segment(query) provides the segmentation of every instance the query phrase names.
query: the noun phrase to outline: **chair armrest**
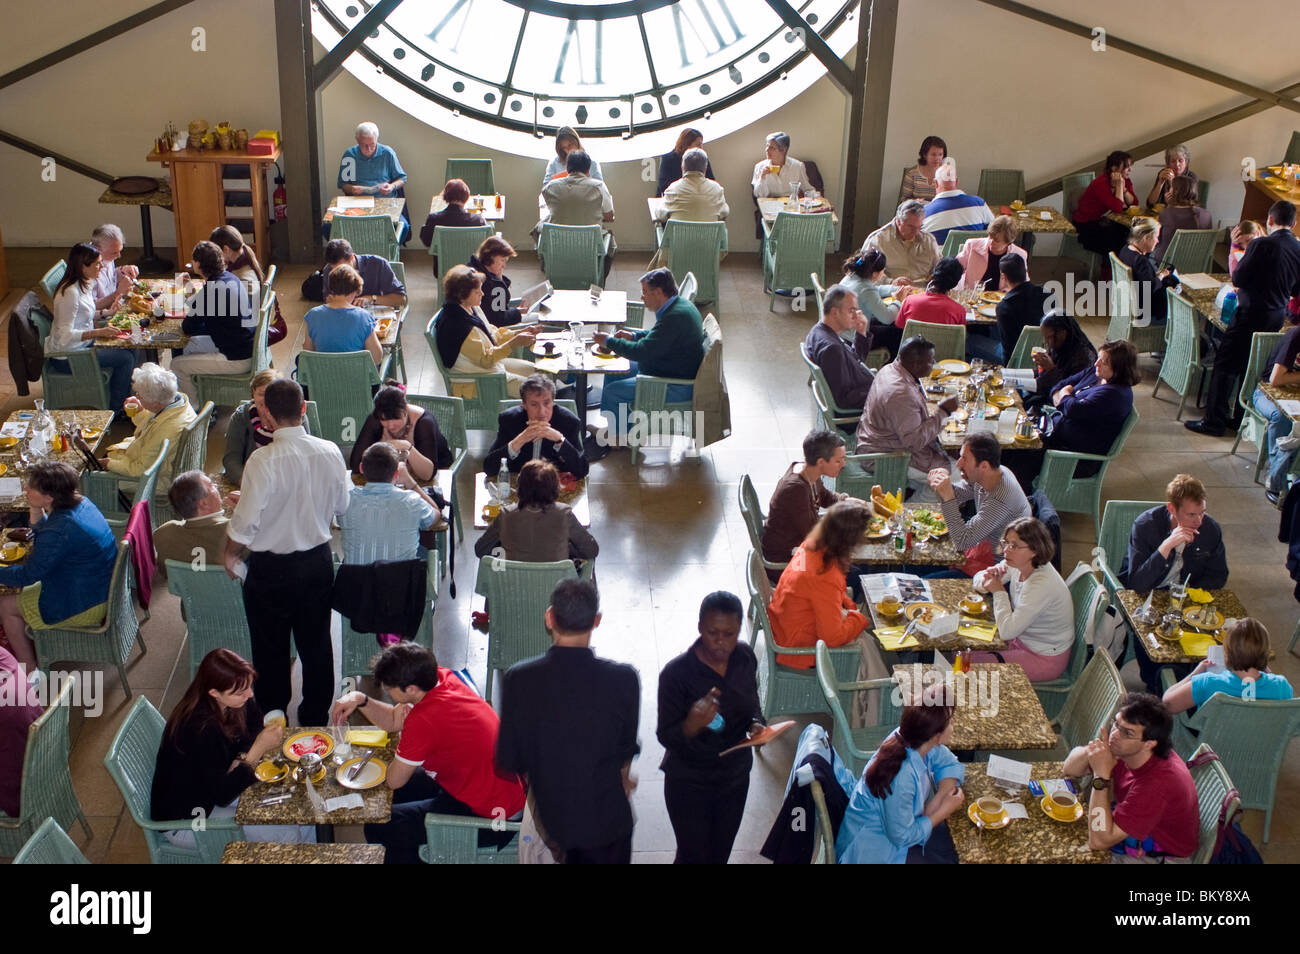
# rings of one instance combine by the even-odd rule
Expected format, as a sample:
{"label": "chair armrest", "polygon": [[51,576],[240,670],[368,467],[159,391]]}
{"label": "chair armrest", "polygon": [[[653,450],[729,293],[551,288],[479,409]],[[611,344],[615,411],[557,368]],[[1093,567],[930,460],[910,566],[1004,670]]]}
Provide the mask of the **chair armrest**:
{"label": "chair armrest", "polygon": [[1049,459],[1054,458],[1059,459],[1081,461],[1093,461],[1102,462],[1109,461],[1112,459],[1107,455],[1102,455],[1067,451],[1055,449],[1048,449],[1045,455],[1045,459]]}
{"label": "chair armrest", "polygon": [[760,557],[763,565],[764,569],[769,569],[784,570],[788,565],[788,561],[782,562],[770,561],[765,558]]}
{"label": "chair armrest", "polygon": [[692,386],[696,383],[694,379],[679,379],[643,374],[637,374],[637,380],[652,383],[670,385],[683,385]]}
{"label": "chair armrest", "polygon": [[848,463],[875,462],[886,457],[899,458],[910,456],[910,452],[906,451],[891,451],[889,452],[876,452],[857,454],[846,455],[845,462]]}
{"label": "chair armrest", "polygon": [[[194,820],[193,818],[160,821],[150,820],[137,820],[137,824],[144,829],[155,831],[186,830],[190,829]],[[219,830],[242,831],[242,826],[236,823],[232,817],[210,817],[203,820],[206,830]]]}
{"label": "chair armrest", "polygon": [[437,828],[457,828],[495,830],[503,830],[516,831],[520,829],[521,823],[498,819],[473,816],[465,816],[428,813],[425,817],[424,822],[426,830]]}

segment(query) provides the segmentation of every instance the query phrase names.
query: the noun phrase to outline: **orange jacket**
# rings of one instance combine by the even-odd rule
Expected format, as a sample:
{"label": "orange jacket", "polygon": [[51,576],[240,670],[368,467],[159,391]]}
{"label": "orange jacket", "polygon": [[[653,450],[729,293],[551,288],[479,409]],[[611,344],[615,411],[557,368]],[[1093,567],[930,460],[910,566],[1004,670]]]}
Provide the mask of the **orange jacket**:
{"label": "orange jacket", "polygon": [[[806,543],[796,550],[781,576],[769,609],[769,617],[777,646],[813,648],[820,639],[833,648],[854,640],[869,623],[846,593],[846,576],[837,564],[827,567],[820,551],[809,550]],[[814,655],[777,655],[777,663],[796,668],[814,668]]]}

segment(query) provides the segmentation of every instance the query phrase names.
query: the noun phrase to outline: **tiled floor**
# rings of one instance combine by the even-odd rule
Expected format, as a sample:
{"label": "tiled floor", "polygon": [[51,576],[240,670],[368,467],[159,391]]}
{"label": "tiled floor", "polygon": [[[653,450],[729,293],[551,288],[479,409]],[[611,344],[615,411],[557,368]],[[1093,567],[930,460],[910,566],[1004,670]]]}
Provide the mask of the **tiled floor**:
{"label": "tiled floor", "polygon": [[[598,653],[636,665],[642,681],[640,784],[633,801],[637,819],[633,860],[649,863],[671,861],[674,843],[663,802],[660,747],[654,736],[656,673],[694,639],[696,610],[702,595],[719,588],[744,595],[743,564],[750,545],[735,502],[739,476],[750,473],[764,502],[812,423],[812,406],[796,348],[814,317],[778,300],[775,313],[769,312],[756,256],[732,254],[724,264],[720,287],[726,373],[732,402],[733,435],[694,458],[656,459],[632,468],[626,452],[616,451],[591,470],[592,530],[603,548],[598,563],[605,618],[594,640]],[[1297,607],[1283,563],[1286,549],[1276,540],[1277,514],[1251,479],[1251,447],[1229,458],[1229,441],[1194,436],[1174,420],[1174,405],[1150,397],[1155,364],[1144,358],[1147,381],[1136,389],[1140,421],[1122,460],[1108,472],[1105,496],[1120,499],[1159,499],[1166,481],[1181,470],[1199,475],[1209,489],[1211,513],[1223,524],[1232,572],[1230,584],[1270,630],[1277,653],[1275,668],[1300,686],[1300,662],[1283,649],[1296,621]],[[103,755],[127,708],[115,675],[106,673],[107,700],[102,718],[74,720],[72,778],[96,834],[88,845],[79,831],[73,834],[94,861],[147,861],[143,841],[102,765]],[[167,711],[184,688],[184,664],[177,673],[184,632],[173,596],[156,589],[152,620],[143,628],[150,650],[128,668],[132,685]],[[442,600],[435,616],[435,648],[441,663],[484,677],[485,637],[468,627],[475,564],[469,545],[458,552],[459,598]],[[749,800],[733,861],[754,862],[779,805],[796,738],[792,732],[756,759]],[[404,334],[411,391],[441,394],[442,388],[421,333],[435,307],[433,283],[427,257],[408,248],[406,257],[412,292],[412,313]],[[1270,844],[1261,847],[1268,862],[1300,861],[1300,756],[1293,747],[1281,773]],[[274,349],[277,366],[286,367],[301,343],[303,304],[296,291],[309,269],[292,265],[280,271],[281,309],[290,326],[290,337]],[[56,256],[50,249],[7,249],[14,287],[31,287]],[[1087,556],[1094,541],[1091,520],[1067,514],[1063,528],[1066,567]],[[610,275],[608,287],[635,293],[642,263],[625,254]],[[516,288],[528,287],[541,276],[527,252],[510,267]],[[1248,812],[1244,829],[1260,844],[1263,813]],[[0,382],[6,412],[31,400],[16,398],[9,380]],[[470,436],[478,463],[492,435],[477,433]],[[1104,323],[1094,319],[1084,323],[1095,341],[1102,339]],[[209,468],[219,467],[220,438],[210,445]],[[1036,259],[1035,278],[1043,280],[1052,260]],[[6,314],[17,294],[2,302]]]}

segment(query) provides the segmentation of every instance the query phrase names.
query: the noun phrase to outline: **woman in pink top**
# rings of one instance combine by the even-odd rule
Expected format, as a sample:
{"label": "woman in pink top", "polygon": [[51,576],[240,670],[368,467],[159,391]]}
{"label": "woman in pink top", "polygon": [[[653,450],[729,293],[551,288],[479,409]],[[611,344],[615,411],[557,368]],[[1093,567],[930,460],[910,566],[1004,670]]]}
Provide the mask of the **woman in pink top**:
{"label": "woman in pink top", "polygon": [[956,258],[941,258],[934,267],[924,292],[907,297],[900,308],[895,324],[900,329],[904,328],[908,319],[930,323],[966,325],[966,309],[948,295],[956,287],[963,277],[963,268]]}
{"label": "woman in pink top", "polygon": [[962,289],[976,289],[982,282],[988,290],[997,290],[1000,284],[999,262],[1003,254],[1016,254],[1028,264],[1028,254],[1026,250],[1015,244],[1019,232],[1016,222],[1009,216],[1004,215],[994,218],[990,225],[988,237],[968,239],[960,248],[956,260],[965,269],[958,287]]}

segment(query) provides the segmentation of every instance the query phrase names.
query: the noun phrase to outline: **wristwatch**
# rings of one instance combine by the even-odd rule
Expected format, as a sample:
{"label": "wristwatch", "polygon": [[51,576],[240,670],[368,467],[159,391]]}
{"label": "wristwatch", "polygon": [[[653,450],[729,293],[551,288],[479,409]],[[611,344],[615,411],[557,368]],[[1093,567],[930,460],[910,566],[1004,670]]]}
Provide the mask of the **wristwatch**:
{"label": "wristwatch", "polygon": [[1109,787],[1111,780],[1110,778],[1094,777],[1092,781],[1092,788],[1095,790],[1104,790]]}

